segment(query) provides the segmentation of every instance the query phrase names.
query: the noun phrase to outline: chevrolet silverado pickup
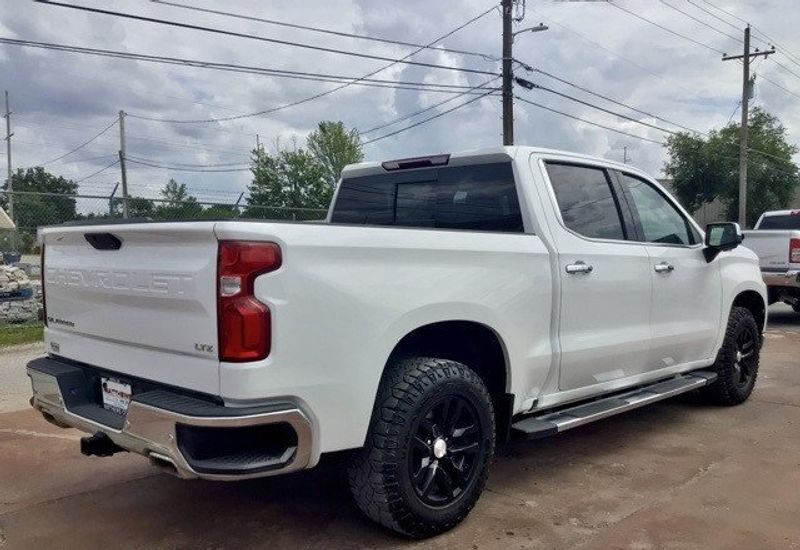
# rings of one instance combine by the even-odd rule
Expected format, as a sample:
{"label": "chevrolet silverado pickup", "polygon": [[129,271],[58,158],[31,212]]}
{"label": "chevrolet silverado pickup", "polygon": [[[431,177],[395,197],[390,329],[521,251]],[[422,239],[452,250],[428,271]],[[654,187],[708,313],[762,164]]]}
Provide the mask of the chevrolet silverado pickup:
{"label": "chevrolet silverado pickup", "polygon": [[231,480],[286,473],[315,466],[323,454],[346,450],[348,479],[356,504],[370,518],[405,536],[426,537],[453,527],[469,513],[483,489],[496,445],[513,437],[538,439],[692,390],[721,405],[741,404],[752,392],[757,374],[768,298],[755,253],[743,247],[736,223],[711,224],[705,232],[653,178],[630,166],[575,154],[523,146],[351,165],[344,170],[326,221],[311,223],[249,221],[141,222],[48,227],[42,230],[47,355],[27,365],[33,389],[32,405],[50,422],[90,433],[80,441],[84,455],[108,455],[124,450],[142,454],[154,464],[180,477]]}
{"label": "chevrolet silverado pickup", "polygon": [[791,306],[800,314],[800,210],[767,211],[760,217],[753,230],[743,232],[746,238],[746,246],[755,252],[759,258],[762,274],[768,289],[768,300],[770,304],[781,301]]}

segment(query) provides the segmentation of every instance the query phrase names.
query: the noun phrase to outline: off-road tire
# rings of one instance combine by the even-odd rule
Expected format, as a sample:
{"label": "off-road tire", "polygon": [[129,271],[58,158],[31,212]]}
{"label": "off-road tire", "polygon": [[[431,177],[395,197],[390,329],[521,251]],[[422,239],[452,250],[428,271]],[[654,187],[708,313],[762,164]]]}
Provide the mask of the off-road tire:
{"label": "off-road tire", "polygon": [[[731,311],[729,318],[724,341],[713,367],[719,377],[715,382],[702,389],[701,394],[707,401],[716,404],[730,406],[740,404],[747,400],[753,390],[757,378],[762,335],[755,319],[750,310],[742,307],[734,307]],[[752,340],[752,356],[747,358],[747,364],[742,363],[741,359],[737,362],[737,353],[741,352],[741,344],[744,333]],[[748,370],[746,378],[741,374],[744,367]]]}
{"label": "off-road tire", "polygon": [[[451,529],[465,518],[474,506],[484,487],[495,446],[495,423],[492,401],[484,383],[476,373],[465,365],[454,361],[427,357],[415,357],[398,360],[389,365],[381,380],[365,446],[353,455],[348,470],[349,485],[358,507],[371,519],[400,534],[415,538],[429,537]],[[436,431],[461,434],[448,439],[452,446],[447,452],[451,454],[437,459],[432,446],[429,462],[438,461],[440,472],[430,465],[418,471],[413,460],[427,452],[419,436],[434,427],[434,420],[440,416],[446,419],[450,407],[457,409],[463,425],[471,423],[477,427],[468,432],[456,427],[457,418],[450,423],[444,420]],[[427,493],[419,493],[421,476],[414,477],[414,471],[427,473],[432,467],[435,475],[447,477],[432,484],[443,488],[444,499],[452,497],[452,501],[436,507],[425,501]],[[454,474],[452,469],[460,458],[456,438],[474,438],[480,449],[461,461],[461,468]],[[458,496],[448,480],[464,482],[464,486]],[[470,473],[469,482],[464,481],[464,470]]]}

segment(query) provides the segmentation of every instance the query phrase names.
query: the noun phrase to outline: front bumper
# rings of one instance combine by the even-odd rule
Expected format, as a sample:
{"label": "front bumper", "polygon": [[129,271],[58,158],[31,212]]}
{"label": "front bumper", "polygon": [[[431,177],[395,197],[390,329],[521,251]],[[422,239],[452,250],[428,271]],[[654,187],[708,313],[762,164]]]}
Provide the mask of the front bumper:
{"label": "front bumper", "polygon": [[762,271],[763,278],[766,285],[771,288],[778,287],[797,289],[800,289],[800,271],[796,270],[791,270],[784,272],[776,272]]}
{"label": "front bumper", "polygon": [[133,396],[124,416],[107,411],[97,401],[98,377],[115,374],[100,372],[96,369],[61,359],[46,357],[29,362],[27,369],[33,388],[32,406],[43,414],[47,420],[62,427],[72,427],[90,433],[104,432],[118,447],[147,456],[154,463],[181,477],[226,480],[242,479],[280,474],[305,468],[310,464],[314,430],[307,416],[295,403],[284,401],[258,407],[238,408],[226,407],[200,397],[181,393],[173,389],[142,382],[139,392],[135,383]]}

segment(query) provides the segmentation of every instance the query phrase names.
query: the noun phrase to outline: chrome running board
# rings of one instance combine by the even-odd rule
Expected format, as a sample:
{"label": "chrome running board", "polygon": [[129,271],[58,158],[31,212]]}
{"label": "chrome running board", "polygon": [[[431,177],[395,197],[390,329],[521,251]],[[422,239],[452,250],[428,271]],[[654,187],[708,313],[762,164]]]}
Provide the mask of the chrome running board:
{"label": "chrome running board", "polygon": [[707,370],[698,370],[621,393],[553,411],[525,416],[512,424],[512,434],[516,437],[524,439],[537,439],[556,434],[586,424],[694,390],[714,382],[718,376],[715,372]]}

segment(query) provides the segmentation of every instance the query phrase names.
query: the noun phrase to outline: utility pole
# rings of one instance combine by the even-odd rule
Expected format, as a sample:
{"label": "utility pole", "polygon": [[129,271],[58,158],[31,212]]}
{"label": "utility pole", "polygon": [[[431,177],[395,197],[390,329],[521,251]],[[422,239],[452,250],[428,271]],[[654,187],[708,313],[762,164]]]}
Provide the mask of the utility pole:
{"label": "utility pole", "polygon": [[512,72],[513,54],[513,42],[512,19],[513,0],[502,0],[501,7],[503,21],[502,44],[502,95],[503,129],[503,145],[508,146],[514,144],[513,99],[513,76]]}
{"label": "utility pole", "polygon": [[125,116],[125,112],[120,109],[119,114],[120,144],[119,157],[121,172],[122,193],[123,203],[123,218],[129,218],[128,199],[127,172],[126,169],[126,141],[124,124]]}
{"label": "utility pole", "polygon": [[[529,32],[538,32],[548,30],[547,26],[542,23],[536,26],[530,27],[515,31],[512,30],[512,22],[519,22],[523,20],[525,0],[502,0],[501,7],[503,20],[502,53],[502,92],[503,114],[503,145],[514,145],[513,84],[515,80],[513,73],[513,46],[514,38],[519,34]],[[521,16],[514,18],[512,14],[515,3],[520,3],[523,9]],[[517,83],[521,83],[519,78]]]}
{"label": "utility pole", "polygon": [[628,157],[627,153],[628,149],[627,146],[624,146],[623,149],[623,163],[626,164],[628,163]]}
{"label": "utility pole", "polygon": [[5,92],[5,113],[4,117],[6,120],[6,135],[5,139],[7,143],[7,185],[6,189],[8,192],[8,214],[13,223],[15,222],[14,211],[13,177],[12,170],[12,162],[11,139],[13,135],[11,131],[11,113],[9,105],[9,95],[7,89]]}
{"label": "utility pole", "polygon": [[770,50],[750,52],[750,43],[751,29],[749,23],[744,30],[744,50],[743,55],[723,56],[722,61],[735,60],[741,60],[743,67],[743,82],[741,108],[740,146],[739,163],[739,212],[738,218],[740,226],[747,228],[747,179],[748,157],[748,121],[749,101],[753,88],[753,80],[750,75],[750,59],[760,56],[766,57],[776,51],[772,46]]}

